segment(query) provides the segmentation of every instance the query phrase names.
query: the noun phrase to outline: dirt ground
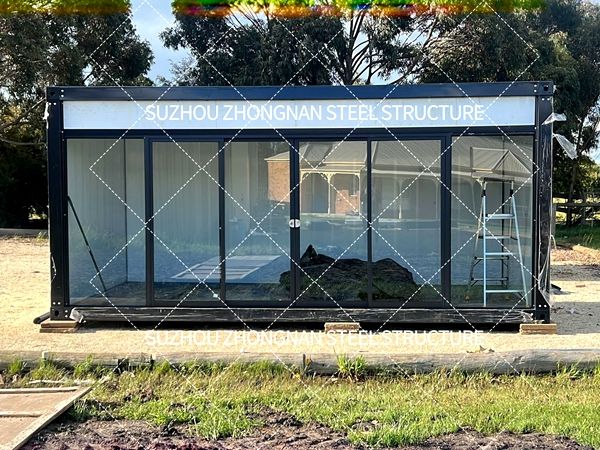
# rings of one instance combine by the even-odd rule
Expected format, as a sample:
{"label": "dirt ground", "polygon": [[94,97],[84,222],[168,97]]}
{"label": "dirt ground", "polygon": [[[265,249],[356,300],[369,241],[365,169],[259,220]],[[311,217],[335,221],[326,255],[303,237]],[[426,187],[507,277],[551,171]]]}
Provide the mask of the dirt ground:
{"label": "dirt ground", "polygon": [[[239,438],[230,438],[214,441],[189,436],[183,428],[158,429],[138,421],[86,422],[82,424],[65,423],[55,423],[37,436],[24,446],[23,450],[66,450],[71,449],[102,450],[136,449],[159,450],[289,450],[356,450],[361,448],[348,442],[344,435],[317,424],[303,424],[290,417],[280,414],[272,414],[265,422],[265,426],[247,436]],[[534,433],[521,435],[504,432],[491,436],[484,436],[474,431],[466,430],[457,433],[430,439],[418,446],[400,447],[404,450],[450,450],[502,450],[506,449],[523,450],[591,450],[591,447],[583,446],[569,439],[543,435]]]}
{"label": "dirt ground", "polygon": [[3,306],[2,325],[3,331],[0,335],[0,351],[64,351],[88,353],[113,352],[126,354],[143,352],[161,355],[170,352],[231,352],[304,353],[331,352],[352,354],[369,352],[375,353],[463,353],[483,348],[499,352],[529,348],[600,348],[600,252],[578,247],[555,250],[553,254],[552,281],[563,289],[560,294],[554,295],[552,301],[552,319],[558,323],[558,334],[553,336],[522,336],[515,332],[467,333],[462,332],[442,333],[435,330],[421,333],[407,332],[388,334],[383,333],[360,335],[327,335],[318,331],[280,329],[262,333],[245,332],[241,327],[230,329],[172,329],[155,331],[151,328],[139,329],[128,323],[111,326],[94,327],[84,326],[75,334],[41,334],[31,320],[49,309],[49,292],[50,260],[47,240],[30,238],[6,238],[0,238],[0,302]]}
{"label": "dirt ground", "polygon": [[[382,333],[359,339],[355,337],[326,335],[320,332],[312,333],[308,340],[302,331],[271,331],[258,337],[240,329],[226,330],[139,330],[128,324],[110,327],[85,327],[74,334],[41,334],[31,320],[49,309],[49,255],[47,241],[28,238],[0,238],[0,302],[4,307],[0,340],[0,351],[73,351],[86,353],[103,352],[146,352],[160,355],[170,351],[226,351],[235,352],[254,351],[279,353],[320,352],[427,353],[472,351],[476,348],[493,349],[497,352],[529,348],[600,348],[600,252],[578,247],[553,251],[552,281],[561,287],[561,292],[552,297],[552,319],[558,323],[558,336],[522,336],[514,332],[497,332],[477,334],[443,333],[402,334],[395,341]],[[81,449],[95,450],[140,449],[222,450],[231,449],[328,449],[347,450],[360,448],[349,443],[345,435],[316,424],[303,424],[287,416],[275,413],[263,418],[265,426],[247,436],[212,441],[190,436],[184,427],[158,429],[143,422],[123,421],[74,423],[57,421],[26,444],[25,449],[54,450]],[[527,449],[576,450],[589,448],[568,439],[537,434],[516,435],[504,432],[492,437],[466,430],[454,434],[433,438],[418,446],[405,447],[405,450],[446,449],[474,450]],[[184,333],[193,333],[192,339]]]}

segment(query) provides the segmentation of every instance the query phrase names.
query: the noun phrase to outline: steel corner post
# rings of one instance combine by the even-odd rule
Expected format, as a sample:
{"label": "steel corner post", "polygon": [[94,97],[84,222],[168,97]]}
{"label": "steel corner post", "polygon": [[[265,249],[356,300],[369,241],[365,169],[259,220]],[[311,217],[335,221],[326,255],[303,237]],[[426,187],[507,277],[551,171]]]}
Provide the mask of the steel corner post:
{"label": "steel corner post", "polygon": [[62,94],[59,89],[49,88],[47,92],[48,111],[47,122],[48,183],[49,199],[49,223],[51,280],[50,285],[50,318],[54,320],[63,320],[69,318],[69,290],[68,275],[69,271],[68,250],[68,232],[67,225],[68,217],[66,163],[63,123],[63,106],[61,98]]}

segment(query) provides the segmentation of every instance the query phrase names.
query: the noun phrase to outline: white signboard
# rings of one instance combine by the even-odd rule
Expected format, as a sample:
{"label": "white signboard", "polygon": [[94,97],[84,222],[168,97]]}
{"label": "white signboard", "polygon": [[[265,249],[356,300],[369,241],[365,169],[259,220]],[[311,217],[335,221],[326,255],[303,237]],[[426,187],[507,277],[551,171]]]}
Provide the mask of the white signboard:
{"label": "white signboard", "polygon": [[535,97],[477,97],[475,98],[395,99],[304,100],[225,101],[68,101],[64,102],[64,129],[175,130],[212,130],[326,128],[378,128],[508,126],[533,125],[535,116]]}

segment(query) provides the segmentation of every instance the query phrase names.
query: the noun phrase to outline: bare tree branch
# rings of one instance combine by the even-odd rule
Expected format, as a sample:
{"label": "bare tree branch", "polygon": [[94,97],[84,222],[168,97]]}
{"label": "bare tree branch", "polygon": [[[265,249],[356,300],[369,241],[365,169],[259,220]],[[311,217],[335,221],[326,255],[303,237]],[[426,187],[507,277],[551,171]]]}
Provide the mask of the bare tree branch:
{"label": "bare tree branch", "polygon": [[365,59],[367,59],[366,55],[370,50],[370,42],[367,38],[366,40],[362,42],[355,47],[355,51],[363,45],[366,45],[359,51],[353,54],[353,58],[354,60],[352,66],[352,71],[355,72],[360,66]]}
{"label": "bare tree branch", "polygon": [[32,142],[34,143],[20,142],[16,141],[0,136],[0,142],[2,142],[15,146],[44,146],[47,144],[44,142]]}
{"label": "bare tree branch", "polygon": [[[413,74],[416,68],[421,62],[419,55],[414,57],[413,61],[410,66],[406,69],[402,75],[390,84],[397,84],[403,82],[412,74]],[[429,30],[426,38],[421,48],[420,54],[423,54],[428,47],[435,41],[432,39],[436,26],[439,20],[439,16],[435,15],[432,23]]]}

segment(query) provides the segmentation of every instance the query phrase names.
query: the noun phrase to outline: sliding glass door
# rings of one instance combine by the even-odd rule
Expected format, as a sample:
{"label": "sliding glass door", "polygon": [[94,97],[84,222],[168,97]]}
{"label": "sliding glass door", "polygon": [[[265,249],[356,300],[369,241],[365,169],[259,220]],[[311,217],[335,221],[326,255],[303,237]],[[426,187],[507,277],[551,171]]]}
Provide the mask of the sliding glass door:
{"label": "sliding glass door", "polygon": [[441,197],[442,193],[441,172],[441,140],[428,140],[332,141],[316,141],[300,142],[298,147],[300,188],[299,193],[300,226],[298,304],[321,301],[325,306],[425,307],[445,305],[441,285]]}
{"label": "sliding glass door", "polygon": [[250,305],[269,302],[286,306],[289,302],[291,286],[290,215],[290,148],[285,142],[267,141],[197,141],[189,139],[150,141],[146,163],[150,169],[151,208],[146,211],[149,220],[150,250],[150,272],[153,279],[152,289],[149,295],[153,305],[222,306],[244,303]]}
{"label": "sliding glass door", "polygon": [[290,212],[290,154],[289,145],[284,142],[264,141],[234,141],[226,145],[224,152],[224,165],[225,187],[224,197],[225,217],[225,289],[227,301],[239,301],[258,302],[263,301],[288,303],[290,294],[290,261],[291,257],[289,224]]}
{"label": "sliding glass door", "polygon": [[151,151],[152,171],[152,211],[153,281],[154,301],[181,304],[197,301],[218,300],[220,295],[221,267],[220,263],[219,214],[219,143],[215,142],[166,141],[153,143]]}
{"label": "sliding glass door", "polygon": [[298,149],[299,163],[300,257],[297,267],[299,272],[298,304],[321,302],[326,306],[335,307],[351,302],[367,302],[369,289],[368,277],[367,174],[367,141],[308,141],[299,143]]}
{"label": "sliding glass door", "polygon": [[444,306],[441,285],[441,183],[440,164],[441,142],[437,140],[397,140],[393,141],[372,141],[372,148],[373,286],[373,303],[400,307]]}
{"label": "sliding glass door", "polygon": [[451,264],[452,303],[459,307],[488,307],[521,308],[531,306],[533,242],[533,179],[535,174],[533,158],[533,136],[470,136],[454,137],[452,145],[452,192],[451,251],[453,256]]}
{"label": "sliding glass door", "polygon": [[396,140],[305,141],[263,140],[203,141],[152,141],[147,159],[151,169],[149,225],[152,283],[150,295],[155,305],[166,304],[209,306],[240,306],[403,307],[429,307],[443,304],[441,283],[441,140]]}
{"label": "sliding glass door", "polygon": [[67,168],[68,252],[70,304],[76,306],[112,306],[118,308],[128,306],[144,306],[146,288],[144,222],[144,141],[140,139],[69,139],[66,145]]}

